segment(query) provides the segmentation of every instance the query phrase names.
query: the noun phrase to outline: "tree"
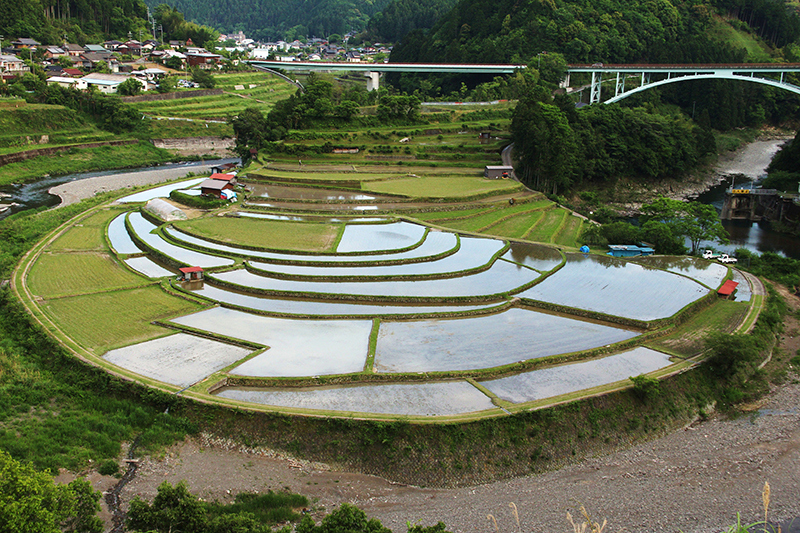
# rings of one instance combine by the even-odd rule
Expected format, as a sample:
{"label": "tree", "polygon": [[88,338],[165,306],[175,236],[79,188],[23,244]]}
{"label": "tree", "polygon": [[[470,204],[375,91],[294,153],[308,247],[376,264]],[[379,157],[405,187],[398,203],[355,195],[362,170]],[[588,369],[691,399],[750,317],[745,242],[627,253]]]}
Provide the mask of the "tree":
{"label": "tree", "polygon": [[728,241],[726,230],[722,225],[715,208],[713,206],[696,202],[688,202],[661,197],[653,203],[643,205],[641,220],[646,224],[652,221],[663,224],[669,228],[673,236],[682,236],[688,238],[691,243],[691,253],[696,255],[700,241],[707,240],[718,241],[724,243]]}
{"label": "tree", "polygon": [[236,139],[234,151],[246,162],[250,160],[250,149],[254,147],[257,151],[264,146],[266,138],[268,126],[266,119],[260,109],[256,107],[247,107],[240,114],[229,121],[233,128]]}
{"label": "tree", "polygon": [[312,519],[307,515],[297,527],[297,533],[391,533],[391,531],[383,526],[377,519],[367,519],[366,513],[358,508],[345,502],[339,509],[328,515],[323,519],[320,525],[315,525]]}
{"label": "tree", "polygon": [[565,114],[555,105],[549,102],[551,97],[543,93],[544,89],[537,86],[523,96],[517,105],[512,120],[511,129],[515,153],[521,162],[523,179],[534,189],[557,194],[559,188],[563,189],[569,186],[579,174],[579,149],[575,135]]}
{"label": "tree", "polygon": [[141,82],[136,79],[131,77],[124,81],[119,85],[117,89],[117,93],[123,96],[134,96],[138,94],[142,91],[142,86]]}
{"label": "tree", "polygon": [[176,56],[171,56],[164,61],[164,65],[169,68],[175,70],[181,70],[183,67],[183,60]]}
{"label": "tree", "polygon": [[46,473],[36,471],[31,465],[20,463],[0,449],[0,531],[23,531],[27,533],[59,533],[63,530],[78,533],[98,533],[103,530],[102,523],[95,515],[100,510],[98,502],[101,494],[93,490],[87,480],[77,480],[67,485],[56,485],[51,476]]}
{"label": "tree", "polygon": [[206,520],[205,505],[189,492],[185,482],[181,481],[173,487],[170,483],[164,482],[158,487],[156,497],[151,505],[137,497],[132,501],[128,512],[127,527],[135,531],[155,531],[161,533],[170,533],[174,531],[180,531],[186,533],[202,531]]}
{"label": "tree", "polygon": [[214,88],[216,81],[209,71],[202,69],[198,68],[194,68],[192,71],[192,81],[200,85],[200,87],[208,89]]}

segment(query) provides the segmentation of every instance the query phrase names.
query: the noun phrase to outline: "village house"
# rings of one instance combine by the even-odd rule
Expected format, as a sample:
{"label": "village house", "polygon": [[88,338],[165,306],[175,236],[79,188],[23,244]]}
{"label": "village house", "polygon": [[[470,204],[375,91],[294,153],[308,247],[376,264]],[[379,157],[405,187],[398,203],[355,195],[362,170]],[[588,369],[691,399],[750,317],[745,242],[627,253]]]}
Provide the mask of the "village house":
{"label": "village house", "polygon": [[51,47],[47,47],[44,53],[44,57],[47,59],[56,59],[60,57],[63,57],[68,55],[66,51],[59,47],[53,46],[49,46]]}
{"label": "village house", "polygon": [[209,178],[202,182],[200,185],[202,195],[206,195],[213,196],[220,199],[223,190],[233,190],[233,185],[230,180],[213,179]]}
{"label": "village house", "polygon": [[186,57],[186,62],[189,67],[197,67],[201,69],[208,70],[217,69],[217,63],[223,58],[220,55],[207,52],[187,52]]}
{"label": "village house", "polygon": [[101,45],[87,44],[84,48],[85,52],[93,53],[109,57],[113,54]]}
{"label": "village house", "polygon": [[203,268],[198,266],[192,267],[182,267],[178,269],[181,273],[181,280],[188,281],[202,281],[204,272]]}
{"label": "village house", "polygon": [[119,72],[119,62],[109,54],[105,55],[94,52],[85,52],[80,58],[82,62],[81,66],[87,70],[97,68],[99,65],[104,64],[108,67],[111,72]]}
{"label": "village house", "polygon": [[15,75],[30,71],[30,69],[24,62],[24,61],[13,55],[0,55],[0,70],[5,74],[10,74]]}
{"label": "village house", "polygon": [[38,41],[28,38],[21,38],[16,41],[11,42],[13,46],[18,49],[27,49],[32,48],[34,49],[42,45]]}
{"label": "village house", "polygon": [[59,76],[52,76],[47,79],[47,85],[58,85],[62,87],[72,87],[79,90],[83,90],[87,89],[88,85],[86,80],[73,78],[69,77]]}
{"label": "village house", "polygon": [[61,47],[66,51],[69,56],[74,57],[78,57],[86,51],[82,46],[77,44],[67,43]]}
{"label": "village house", "polygon": [[[88,87],[96,87],[101,93],[108,94],[116,94],[119,85],[132,77],[116,74],[111,74],[91,73],[82,77],[81,80],[84,80]],[[143,91],[149,90],[146,82],[136,78],[131,78],[137,80],[142,86]]]}

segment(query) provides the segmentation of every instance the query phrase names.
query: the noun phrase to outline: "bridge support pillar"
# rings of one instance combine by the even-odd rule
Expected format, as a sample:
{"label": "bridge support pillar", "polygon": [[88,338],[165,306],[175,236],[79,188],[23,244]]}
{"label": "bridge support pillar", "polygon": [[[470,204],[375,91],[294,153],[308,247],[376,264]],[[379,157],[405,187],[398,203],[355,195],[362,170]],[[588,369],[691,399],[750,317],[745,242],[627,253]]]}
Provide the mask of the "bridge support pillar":
{"label": "bridge support pillar", "polygon": [[590,95],[590,104],[602,102],[601,101],[602,72],[596,71],[598,72],[592,72],[592,77]]}
{"label": "bridge support pillar", "polygon": [[380,72],[375,72],[371,71],[366,73],[366,77],[368,78],[367,83],[367,91],[374,91],[379,89]]}

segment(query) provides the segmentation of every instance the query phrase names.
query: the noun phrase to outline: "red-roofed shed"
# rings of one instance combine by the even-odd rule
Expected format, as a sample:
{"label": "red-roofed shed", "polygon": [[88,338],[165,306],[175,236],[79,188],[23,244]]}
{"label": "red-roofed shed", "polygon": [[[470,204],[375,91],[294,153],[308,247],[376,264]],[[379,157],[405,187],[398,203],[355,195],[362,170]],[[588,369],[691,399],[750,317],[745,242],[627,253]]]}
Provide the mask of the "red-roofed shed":
{"label": "red-roofed shed", "polygon": [[234,181],[236,176],[232,175],[233,174],[219,173],[212,173],[208,179],[217,180],[227,181],[232,182]]}
{"label": "red-roofed shed", "polygon": [[727,298],[735,291],[738,285],[738,282],[731,280],[727,280],[718,291],[718,295]]}
{"label": "red-roofed shed", "polygon": [[188,281],[203,280],[203,267],[193,266],[195,267],[183,267],[178,269],[183,275],[184,280]]}

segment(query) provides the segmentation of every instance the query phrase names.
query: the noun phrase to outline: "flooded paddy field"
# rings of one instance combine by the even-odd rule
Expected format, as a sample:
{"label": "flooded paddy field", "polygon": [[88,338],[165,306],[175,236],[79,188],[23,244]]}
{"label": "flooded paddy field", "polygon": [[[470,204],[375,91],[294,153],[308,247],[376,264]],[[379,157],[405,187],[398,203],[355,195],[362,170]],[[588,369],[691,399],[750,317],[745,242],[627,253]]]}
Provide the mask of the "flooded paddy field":
{"label": "flooded paddy field", "polygon": [[133,269],[149,278],[159,278],[164,277],[173,276],[177,273],[168,270],[150,259],[150,258],[142,256],[134,258],[126,259],[124,262]]}
{"label": "flooded paddy field", "polygon": [[495,315],[456,319],[442,319],[396,322],[381,322],[374,364],[378,372],[422,372],[468,370],[496,367],[521,361],[584,350],[615,343],[635,337],[637,332],[529,310],[513,308]]}
{"label": "flooded paddy field", "polygon": [[127,196],[117,200],[117,203],[131,203],[146,202],[155,198],[168,197],[173,190],[188,189],[203,182],[206,178],[204,177],[177,182],[147,190]]}
{"label": "flooded paddy field", "polygon": [[748,281],[740,271],[736,269],[732,269],[732,280],[739,284],[732,300],[740,302],[749,302],[752,297],[752,290]]}
{"label": "flooded paddy field", "polygon": [[354,255],[342,255],[338,254],[326,255],[272,252],[253,250],[235,246],[220,244],[184,233],[177,229],[166,227],[163,231],[170,237],[180,241],[223,253],[229,253],[263,259],[269,261],[315,263],[373,263],[377,261],[394,261],[399,262],[419,260],[448,253],[454,253],[459,245],[459,238],[454,234],[445,232],[429,231],[420,245],[404,252]]}
{"label": "flooded paddy field", "polygon": [[358,297],[421,298],[458,298],[483,297],[512,292],[538,278],[540,274],[530,269],[521,269],[516,265],[498,259],[488,270],[464,276],[440,279],[428,279],[404,281],[359,282],[299,281],[272,278],[258,275],[243,269],[217,273],[210,277],[246,288],[288,293],[316,294],[331,297],[338,295],[350,295]]}
{"label": "flooded paddy field", "polygon": [[254,377],[283,377],[339,374],[359,372],[363,370],[366,360],[372,324],[372,320],[302,320],[267,317],[223,308],[216,308],[191,315],[173,319],[174,323],[268,346],[267,350],[233,369],[232,374]]}
{"label": "flooded paddy field", "polygon": [[254,403],[315,410],[390,414],[412,416],[435,416],[452,415],[485,410],[495,408],[490,399],[478,389],[463,380],[450,382],[368,385],[329,388],[294,390],[282,390],[226,389],[217,394],[221,397]]}
{"label": "flooded paddy field", "polygon": [[133,254],[143,252],[136,245],[132,239],[125,226],[125,219],[128,213],[122,213],[112,220],[107,229],[108,237],[111,247],[119,254]]}
{"label": "flooded paddy field", "polygon": [[528,372],[509,377],[481,382],[482,385],[502,399],[515,403],[521,403],[543,399],[612,383],[667,367],[671,364],[668,355],[644,347],[640,347],[629,351],[599,359]]}
{"label": "flooded paddy field", "polygon": [[519,294],[520,297],[581,309],[645,321],[668,317],[676,313],[685,306],[705,296],[709,291],[697,282],[670,273],[609,257],[567,254],[567,262],[562,268],[540,283]]}
{"label": "flooded paddy field", "polygon": [[224,343],[181,333],[168,336],[109,351],[105,354],[104,359],[132,372],[167,383],[183,387],[187,387],[247,356],[251,350]]}
{"label": "flooded paddy field", "polygon": [[305,187],[296,187],[285,185],[264,184],[247,182],[247,188],[252,191],[251,198],[292,199],[301,200],[324,201],[358,201],[387,199],[391,197],[380,197],[376,195],[370,195],[358,192],[335,189],[328,189]]}
{"label": "flooded paddy field", "polygon": [[430,261],[391,265],[369,266],[315,266],[280,264],[272,264],[253,261],[248,263],[255,269],[266,271],[267,276],[271,273],[286,274],[298,276],[322,276],[345,277],[372,276],[385,276],[444,275],[487,267],[493,262],[495,254],[503,250],[505,242],[499,240],[461,236],[460,241],[460,248],[454,253],[443,258]]}
{"label": "flooded paddy field", "polygon": [[344,232],[336,249],[337,253],[366,252],[373,252],[388,251],[406,248],[419,244],[426,234],[426,227],[406,222],[396,222],[385,224],[349,224],[345,226]]}
{"label": "flooded paddy field", "polygon": [[335,218],[320,216],[311,216],[283,214],[261,213],[242,211],[236,211],[233,216],[249,218],[257,218],[269,220],[308,222],[339,223],[378,223],[388,221],[384,218],[369,218],[363,217],[341,218]]}
{"label": "flooded paddy field", "polygon": [[230,266],[234,264],[234,260],[198,252],[181,247],[175,245],[166,241],[159,235],[151,233],[157,227],[148,221],[138,212],[131,212],[128,218],[132,229],[139,238],[149,246],[154,249],[169,257],[187,265],[198,266],[205,268],[224,266]]}
{"label": "flooded paddy field", "polygon": [[202,288],[191,291],[204,297],[223,303],[267,313],[307,316],[362,316],[369,317],[380,316],[459,313],[487,309],[505,304],[505,300],[482,305],[401,305],[393,304],[387,305],[346,303],[293,299],[284,299],[265,297],[237,292],[213,286],[209,283],[205,283]]}
{"label": "flooded paddy field", "polygon": [[518,243],[511,243],[509,251],[504,254],[502,258],[508,261],[522,264],[541,272],[552,270],[561,264],[563,259],[560,251],[554,248],[542,245]]}
{"label": "flooded paddy field", "polygon": [[656,256],[650,256],[635,259],[636,263],[672,272],[686,276],[693,279],[714,290],[720,286],[727,276],[728,272],[727,266],[700,258],[690,257]]}

